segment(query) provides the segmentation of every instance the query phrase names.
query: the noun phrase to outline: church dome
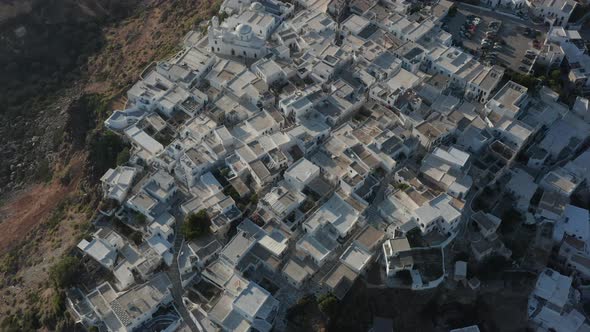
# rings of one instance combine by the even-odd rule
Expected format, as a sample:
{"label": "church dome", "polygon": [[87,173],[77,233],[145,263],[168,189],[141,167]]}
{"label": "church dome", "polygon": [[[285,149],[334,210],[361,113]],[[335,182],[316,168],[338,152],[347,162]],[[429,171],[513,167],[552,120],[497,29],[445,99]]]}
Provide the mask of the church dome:
{"label": "church dome", "polygon": [[236,27],[236,31],[241,35],[247,35],[251,33],[252,29],[250,25],[246,24],[240,24]]}

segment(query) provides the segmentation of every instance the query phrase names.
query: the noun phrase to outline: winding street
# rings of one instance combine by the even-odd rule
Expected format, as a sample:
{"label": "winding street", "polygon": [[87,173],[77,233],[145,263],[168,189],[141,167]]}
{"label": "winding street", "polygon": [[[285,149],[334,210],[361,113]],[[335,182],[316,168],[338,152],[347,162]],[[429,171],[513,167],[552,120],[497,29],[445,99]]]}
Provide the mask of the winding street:
{"label": "winding street", "polygon": [[393,179],[396,172],[405,166],[406,162],[405,160],[399,163],[389,172],[385,175],[378,188],[372,201],[366,209],[364,213],[368,223],[376,227],[382,220],[382,219],[378,210],[379,205],[385,198],[385,191]]}
{"label": "winding street", "polygon": [[182,285],[181,278],[178,266],[178,258],[183,242],[183,237],[181,233],[181,226],[184,220],[180,211],[179,211],[177,206],[174,206],[173,214],[176,220],[175,225],[175,236],[173,248],[173,264],[168,268],[167,274],[171,282],[171,291],[175,306],[185,323],[191,331],[200,331],[197,325],[192,318],[182,299],[184,293],[184,289]]}

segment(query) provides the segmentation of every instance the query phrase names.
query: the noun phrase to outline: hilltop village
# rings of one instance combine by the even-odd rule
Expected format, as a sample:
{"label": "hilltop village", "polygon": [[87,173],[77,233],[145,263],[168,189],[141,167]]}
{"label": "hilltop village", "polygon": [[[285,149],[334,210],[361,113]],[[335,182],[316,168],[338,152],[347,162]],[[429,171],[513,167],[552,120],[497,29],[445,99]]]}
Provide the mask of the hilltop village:
{"label": "hilltop village", "polygon": [[[590,61],[585,44],[570,16],[578,4],[572,0],[498,1],[479,7],[442,0],[425,4],[388,0],[277,1],[225,0],[218,15],[185,36],[182,50],[170,58],[150,65],[127,93],[125,108],[114,111],[104,125],[131,145],[129,158],[101,178],[105,198],[94,224],[95,232],[77,245],[78,253],[100,278],[93,284],[68,291],[68,307],[79,323],[103,331],[175,331],[280,331],[288,329],[290,309],[311,295],[323,303],[343,301],[358,284],[422,292],[438,288],[473,294],[494,286],[502,269],[528,273],[530,284],[520,288],[529,300],[523,318],[528,326],[541,331],[590,331],[590,324],[584,310],[590,276],[590,184],[590,104],[582,95],[589,90]],[[533,76],[540,66],[547,74],[557,70],[564,87],[583,92],[567,100],[542,80],[522,81]],[[374,331],[390,331],[395,317],[375,319]],[[449,326],[460,331],[480,331],[478,326]]]}

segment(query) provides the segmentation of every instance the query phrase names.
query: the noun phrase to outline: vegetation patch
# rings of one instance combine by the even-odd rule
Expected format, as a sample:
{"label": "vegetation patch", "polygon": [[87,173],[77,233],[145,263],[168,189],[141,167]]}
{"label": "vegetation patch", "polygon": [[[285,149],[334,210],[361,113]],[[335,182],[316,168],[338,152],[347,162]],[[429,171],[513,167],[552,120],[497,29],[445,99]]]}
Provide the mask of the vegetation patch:
{"label": "vegetation patch", "polygon": [[206,210],[201,210],[196,213],[192,213],[187,216],[182,226],[181,231],[186,239],[190,240],[199,238],[209,233],[209,229],[211,225],[211,222]]}

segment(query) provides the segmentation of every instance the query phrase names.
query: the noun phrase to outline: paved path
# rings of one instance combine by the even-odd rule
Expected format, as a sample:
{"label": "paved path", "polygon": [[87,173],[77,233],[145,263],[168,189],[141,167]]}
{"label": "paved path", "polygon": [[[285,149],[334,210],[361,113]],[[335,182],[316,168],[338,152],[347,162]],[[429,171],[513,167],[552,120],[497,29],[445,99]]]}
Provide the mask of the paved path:
{"label": "paved path", "polygon": [[406,160],[397,164],[392,170],[392,171],[385,175],[384,179],[381,182],[373,200],[369,205],[365,211],[365,215],[368,223],[374,226],[377,226],[383,222],[378,208],[380,204],[385,198],[385,192],[388,186],[394,178],[395,173],[405,166]]}
{"label": "paved path", "polygon": [[500,17],[495,17],[496,19],[503,20],[509,20],[515,23],[522,24],[529,27],[533,28],[543,26],[543,24],[538,24],[534,23],[531,19],[526,19],[526,20],[515,15],[510,14],[498,9],[493,9],[486,7],[478,6],[460,2],[456,2],[458,8],[468,9],[468,10],[480,15],[497,16],[502,16]]}
{"label": "paved path", "polygon": [[175,252],[174,256],[173,263],[170,267],[167,273],[170,279],[172,284],[172,288],[171,290],[175,305],[181,316],[191,331],[199,331],[198,327],[192,319],[189,312],[186,307],[182,299],[184,292],[184,288],[182,287],[181,278],[178,268],[178,263],[177,259],[180,248],[182,244],[182,236],[177,236],[175,240],[174,247]]}
{"label": "paved path", "polygon": [[174,300],[175,306],[179,312],[185,323],[191,331],[201,331],[193,320],[182,299],[184,293],[184,289],[182,285],[181,278],[178,266],[178,258],[183,242],[183,237],[181,233],[181,226],[184,221],[180,212],[177,209],[173,214],[176,219],[175,228],[175,237],[173,249],[174,250],[173,263],[168,269],[167,274],[172,284],[171,292]]}

